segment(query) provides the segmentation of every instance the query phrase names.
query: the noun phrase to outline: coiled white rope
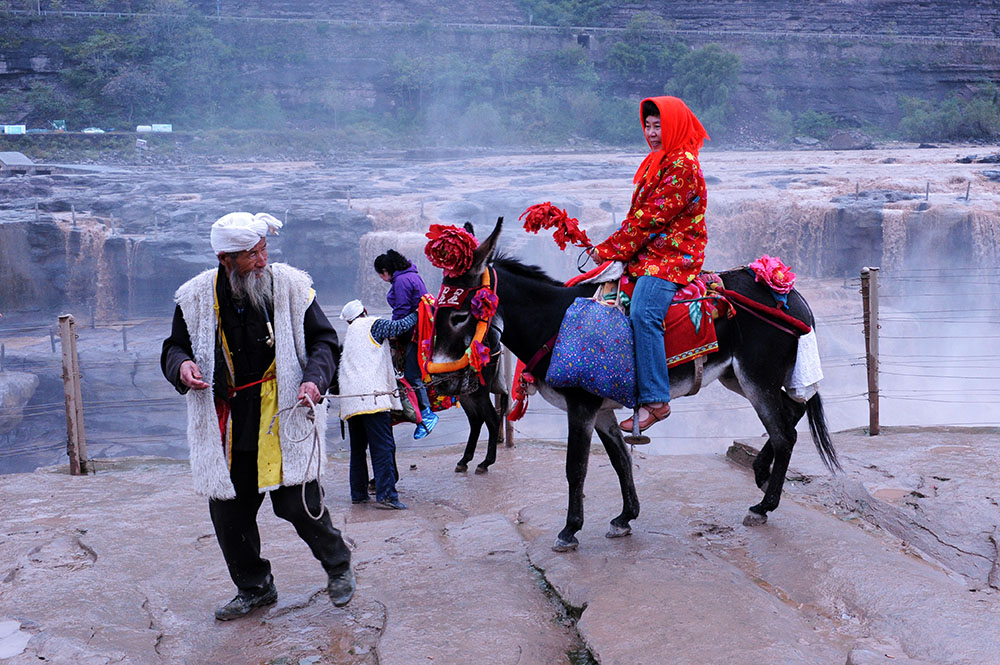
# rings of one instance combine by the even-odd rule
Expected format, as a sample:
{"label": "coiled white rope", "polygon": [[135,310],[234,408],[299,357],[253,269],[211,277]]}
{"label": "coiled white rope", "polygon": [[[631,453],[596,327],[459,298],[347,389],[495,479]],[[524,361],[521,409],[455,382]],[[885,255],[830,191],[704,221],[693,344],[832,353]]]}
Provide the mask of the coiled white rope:
{"label": "coiled white rope", "polygon": [[[321,462],[319,458],[320,450],[320,435],[315,416],[315,408],[316,404],[309,395],[304,395],[307,405],[300,402],[280,410],[272,417],[267,432],[271,434],[276,421],[285,413],[291,421],[291,415],[301,408],[304,418],[310,423],[305,428],[293,427],[286,421],[285,431],[298,431],[302,429],[307,432],[297,439],[287,434],[287,441],[291,443],[301,443],[311,436],[313,440],[302,484],[301,497],[303,506],[308,516],[314,520],[319,521],[326,512],[325,499],[325,492],[320,480]],[[313,515],[306,500],[306,484],[310,479],[310,470],[315,456],[317,463],[315,478],[319,489],[321,509],[317,515]],[[335,394],[325,393],[320,396],[320,401],[329,398],[393,396],[399,398],[399,388],[389,391],[376,391],[371,393],[351,394]]]}

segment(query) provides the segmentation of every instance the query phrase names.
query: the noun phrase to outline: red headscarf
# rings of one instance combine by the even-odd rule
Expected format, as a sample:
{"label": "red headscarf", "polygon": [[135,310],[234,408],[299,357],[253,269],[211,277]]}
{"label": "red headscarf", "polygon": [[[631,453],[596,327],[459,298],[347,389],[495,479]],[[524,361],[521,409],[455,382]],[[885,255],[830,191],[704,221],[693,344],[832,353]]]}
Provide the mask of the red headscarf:
{"label": "red headscarf", "polygon": [[651,151],[638,168],[633,181],[637,184],[644,176],[647,184],[651,182],[660,168],[660,164],[667,154],[679,149],[685,149],[697,156],[705,140],[710,138],[699,120],[681,99],[669,95],[644,99],[640,104],[640,120],[644,129],[645,124],[642,109],[646,101],[654,103],[660,112],[662,146],[660,151]]}

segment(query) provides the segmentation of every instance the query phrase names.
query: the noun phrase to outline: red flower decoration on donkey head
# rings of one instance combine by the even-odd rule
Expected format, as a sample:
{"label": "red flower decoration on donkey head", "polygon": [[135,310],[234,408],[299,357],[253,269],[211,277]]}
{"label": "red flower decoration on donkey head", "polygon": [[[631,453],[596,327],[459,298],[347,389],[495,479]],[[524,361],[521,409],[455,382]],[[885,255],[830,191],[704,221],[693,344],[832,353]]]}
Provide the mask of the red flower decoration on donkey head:
{"label": "red flower decoration on donkey head", "polygon": [[446,226],[433,223],[426,235],[429,240],[425,247],[425,254],[432,265],[442,269],[445,277],[456,277],[465,273],[472,266],[473,252],[478,246],[477,239],[465,230],[452,225]]}

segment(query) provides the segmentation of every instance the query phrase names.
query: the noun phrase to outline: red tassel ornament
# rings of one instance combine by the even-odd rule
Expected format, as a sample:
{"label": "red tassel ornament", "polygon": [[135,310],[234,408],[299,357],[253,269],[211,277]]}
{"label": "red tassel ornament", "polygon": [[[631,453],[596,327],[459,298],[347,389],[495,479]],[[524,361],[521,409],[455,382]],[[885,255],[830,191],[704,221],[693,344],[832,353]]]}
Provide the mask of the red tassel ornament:
{"label": "red tassel ornament", "polygon": [[581,230],[577,219],[569,217],[565,210],[554,206],[549,201],[531,206],[518,218],[524,220],[524,230],[537,234],[540,229],[555,229],[553,237],[561,250],[565,250],[567,244],[572,244],[579,247],[592,247],[591,243],[585,231]]}

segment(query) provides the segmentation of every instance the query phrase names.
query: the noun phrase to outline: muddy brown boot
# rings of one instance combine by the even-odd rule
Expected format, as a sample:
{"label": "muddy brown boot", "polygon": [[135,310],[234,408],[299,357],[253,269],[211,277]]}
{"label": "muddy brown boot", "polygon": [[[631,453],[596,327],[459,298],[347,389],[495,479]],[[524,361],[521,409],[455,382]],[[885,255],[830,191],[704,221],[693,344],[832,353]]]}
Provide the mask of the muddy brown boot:
{"label": "muddy brown boot", "polygon": [[272,581],[268,586],[258,590],[240,590],[236,596],[230,602],[216,610],[215,618],[220,621],[226,621],[244,616],[248,614],[257,608],[273,604],[277,601],[277,591]]}

